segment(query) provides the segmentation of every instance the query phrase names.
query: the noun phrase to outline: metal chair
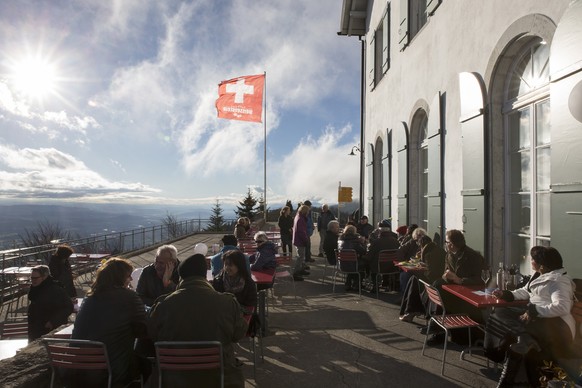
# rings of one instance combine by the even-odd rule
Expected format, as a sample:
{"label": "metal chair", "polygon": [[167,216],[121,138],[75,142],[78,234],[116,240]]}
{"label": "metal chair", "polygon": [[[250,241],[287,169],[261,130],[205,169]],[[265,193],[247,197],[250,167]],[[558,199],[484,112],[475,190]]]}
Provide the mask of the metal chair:
{"label": "metal chair", "polygon": [[5,321],[2,325],[2,330],[0,336],[1,340],[7,339],[28,338],[28,320],[20,320],[18,321]]}
{"label": "metal chair", "polygon": [[361,275],[359,271],[358,261],[358,257],[356,251],[352,249],[345,249],[343,250],[336,250],[336,258],[337,262],[334,271],[332,292],[335,293],[336,277],[338,272],[346,275],[351,274],[358,274],[358,289],[360,297],[361,295]]}
{"label": "metal chair", "polygon": [[163,372],[182,371],[219,371],[220,387],[224,387],[224,365],[222,344],[218,341],[160,341],[155,343],[155,347],[159,378],[159,387],[163,387]]}
{"label": "metal chair", "polygon": [[[50,387],[53,388],[58,369],[81,370],[102,370],[107,372],[107,387],[112,387],[112,371],[105,344],[101,342],[75,339],[47,338],[42,340],[47,350],[52,371]],[[143,382],[141,377],[127,384],[129,385],[138,380],[143,388]]]}
{"label": "metal chair", "polygon": [[[294,297],[297,298],[296,293],[293,275],[290,268],[292,259],[292,257],[289,253],[289,255],[281,255],[276,257],[276,263],[277,263],[275,272],[274,277],[275,282],[280,279],[291,279],[293,289]],[[274,291],[272,291],[272,292],[274,296]],[[274,287],[271,288],[274,290]]]}
{"label": "metal chair", "polygon": [[379,252],[378,257],[378,271],[376,275],[376,295],[378,300],[379,294],[380,283],[378,282],[379,278],[382,280],[384,275],[388,276],[388,284],[391,284],[392,286],[391,290],[394,290],[396,282],[394,278],[395,276],[399,276],[400,273],[397,268],[394,267],[393,261],[397,259],[397,255],[398,249],[394,249],[390,250],[383,250]]}
{"label": "metal chair", "polygon": [[431,330],[431,323],[434,322],[445,331],[445,336],[442,361],[441,375],[444,375],[444,370],[445,364],[449,330],[460,329],[468,329],[469,342],[471,345],[471,328],[476,327],[480,327],[480,324],[475,321],[465,314],[447,314],[446,310],[439,291],[437,288],[420,279],[419,278],[420,283],[424,285],[427,294],[431,302],[442,308],[442,313],[431,313],[431,317],[429,321],[425,338],[422,350],[422,355],[424,356],[427,340]]}

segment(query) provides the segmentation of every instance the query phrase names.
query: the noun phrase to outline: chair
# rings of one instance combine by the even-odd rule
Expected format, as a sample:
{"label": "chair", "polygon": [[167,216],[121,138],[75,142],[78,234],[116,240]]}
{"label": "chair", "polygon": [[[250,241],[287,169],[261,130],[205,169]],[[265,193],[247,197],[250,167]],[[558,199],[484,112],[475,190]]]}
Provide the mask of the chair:
{"label": "chair", "polygon": [[336,258],[337,262],[334,271],[332,292],[335,293],[336,279],[338,272],[346,275],[351,274],[358,274],[358,289],[360,297],[361,295],[361,275],[359,271],[358,261],[358,257],[356,251],[351,249],[345,249],[343,250],[336,250]]}
{"label": "chair", "polygon": [[132,279],[130,283],[130,288],[134,290],[138,289],[137,288],[138,282],[143,270],[143,268],[135,268],[132,273],[131,276]]}
{"label": "chair", "polygon": [[431,323],[434,322],[445,331],[445,336],[442,361],[441,375],[444,375],[444,370],[445,364],[449,330],[460,329],[468,329],[469,341],[471,345],[471,328],[476,327],[480,327],[480,324],[475,321],[465,314],[447,314],[439,290],[433,286],[420,279],[419,280],[424,286],[427,294],[431,302],[442,308],[442,313],[431,313],[431,317],[429,321],[424,343],[422,350],[422,355],[424,356],[427,340],[431,330]]}
{"label": "chair", "polygon": [[253,375],[256,379],[256,367],[257,359],[255,339],[257,341],[261,352],[261,359],[264,360],[264,357],[262,339],[261,330],[252,330],[251,326],[257,324],[252,320],[256,320],[260,322],[260,320],[256,312],[256,307],[247,307],[244,316],[245,319],[249,325],[249,329],[245,335],[250,341],[250,351],[253,356]]}
{"label": "chair", "polygon": [[12,322],[4,322],[2,326],[2,331],[0,335],[1,340],[7,339],[28,338],[28,321],[14,321]]}
{"label": "chair", "polygon": [[[276,262],[277,264],[274,276],[275,281],[280,279],[287,278],[291,279],[291,281],[293,288],[294,297],[297,298],[296,293],[293,275],[291,272],[290,267],[292,259],[291,255],[281,255],[276,257]],[[272,292],[274,296],[274,291],[272,291]],[[271,289],[274,290],[274,287]]]}
{"label": "chair", "polygon": [[174,371],[218,371],[220,374],[220,387],[224,387],[224,368],[222,344],[217,341],[161,341],[155,343],[156,356],[159,376],[159,387],[163,387],[163,372]]}
{"label": "chair", "polygon": [[[50,366],[52,371],[50,387],[54,386],[56,376],[58,369],[83,370],[102,370],[107,372],[108,376],[108,382],[107,387],[112,387],[112,371],[105,344],[101,342],[75,339],[46,338],[42,340],[48,352]],[[141,377],[132,382],[139,381],[142,387],[144,386]]]}
{"label": "chair", "polygon": [[378,300],[379,294],[380,283],[378,282],[378,278],[383,279],[384,274],[388,276],[388,285],[392,284],[391,290],[394,290],[396,285],[395,276],[399,276],[400,273],[397,268],[394,267],[393,261],[397,259],[397,255],[398,249],[394,249],[390,250],[383,250],[379,252],[378,259],[378,271],[376,275],[376,295]]}

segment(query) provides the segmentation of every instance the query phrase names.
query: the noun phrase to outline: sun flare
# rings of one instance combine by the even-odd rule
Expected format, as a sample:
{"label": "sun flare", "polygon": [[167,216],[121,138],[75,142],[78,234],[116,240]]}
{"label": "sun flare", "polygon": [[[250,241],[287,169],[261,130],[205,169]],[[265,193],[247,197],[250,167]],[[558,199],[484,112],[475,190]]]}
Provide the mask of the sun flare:
{"label": "sun flare", "polygon": [[39,100],[43,99],[49,95],[55,93],[57,78],[54,65],[44,60],[37,58],[27,58],[14,66],[13,75],[14,85],[18,91],[29,97]]}

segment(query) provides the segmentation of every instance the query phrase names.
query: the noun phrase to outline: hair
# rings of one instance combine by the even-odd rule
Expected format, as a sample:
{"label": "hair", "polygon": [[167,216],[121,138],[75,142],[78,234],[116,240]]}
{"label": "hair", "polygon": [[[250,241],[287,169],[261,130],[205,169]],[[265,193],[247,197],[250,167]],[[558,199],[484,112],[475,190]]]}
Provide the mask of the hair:
{"label": "hair", "polygon": [[259,232],[258,232],[254,235],[254,239],[257,243],[259,241],[262,242],[266,242],[269,240],[265,232],[261,231]]}
{"label": "hair", "polygon": [[426,230],[422,228],[415,228],[412,233],[412,239],[417,240],[423,236],[426,236],[427,234]]}
{"label": "hair", "polygon": [[563,268],[563,260],[561,255],[557,249],[552,247],[547,247],[544,252],[542,260],[541,265],[543,265],[548,272],[558,269]]}
{"label": "hair", "polygon": [[414,230],[418,228],[418,225],[416,224],[411,224],[407,226],[407,230],[406,233],[408,234],[412,234]]}
{"label": "hair", "polygon": [[361,217],[360,216],[360,220],[364,219],[369,220],[368,216],[364,215]]}
{"label": "hair", "polygon": [[426,245],[431,242],[432,242],[432,240],[429,236],[425,235],[423,235],[418,238],[418,242],[421,244],[419,245],[423,247]]}
{"label": "hair", "polygon": [[92,295],[104,291],[118,287],[124,287],[127,277],[130,276],[134,268],[130,260],[114,257],[108,259],[97,271],[96,277],[87,295]]}
{"label": "hair", "polygon": [[336,220],[332,220],[328,222],[327,227],[328,230],[332,228],[333,225],[337,225],[339,229],[340,223]]}
{"label": "hair", "polygon": [[344,229],[343,233],[344,235],[353,234],[357,234],[357,230],[356,226],[352,225],[347,225]]}
{"label": "hair", "polygon": [[329,210],[329,208],[328,204],[324,203],[321,208],[322,208],[323,211],[325,211]]}
{"label": "hair", "polygon": [[178,270],[180,278],[185,279],[195,276],[202,277],[206,278],[207,269],[207,265],[205,256],[201,254],[196,253],[179,264]]}
{"label": "hair", "polygon": [[237,223],[238,224],[244,225],[245,223],[245,221],[243,217],[239,217],[241,218],[238,218]]}
{"label": "hair", "polygon": [[302,203],[305,205],[311,207],[312,205],[311,201],[309,200],[307,200]]}
{"label": "hair", "polygon": [[530,254],[532,259],[537,265],[541,265],[541,264],[543,260],[546,248],[547,247],[541,246],[533,246],[530,250]]}
{"label": "hair", "polygon": [[461,249],[465,247],[466,245],[465,238],[462,232],[458,230],[454,229],[451,229],[446,232],[446,236],[451,243],[457,248]]}
{"label": "hair", "polygon": [[46,265],[39,265],[32,267],[31,271],[33,271],[38,272],[40,276],[49,276],[51,275],[49,267]]}
{"label": "hair", "polygon": [[310,207],[306,205],[301,205],[298,210],[298,213],[302,215],[307,215],[310,209]]}
{"label": "hair", "polygon": [[284,215],[288,209],[289,211],[290,209],[290,207],[289,206],[285,206],[281,209],[280,214],[280,215]]}
{"label": "hair", "polygon": [[73,250],[70,246],[66,244],[62,244],[57,247],[55,253],[56,256],[62,259],[67,259],[72,255],[74,251]]}
{"label": "hair", "polygon": [[177,248],[173,245],[161,245],[157,250],[156,254],[156,258],[160,256],[160,254],[164,251],[169,251],[171,254],[173,260],[176,261],[177,261]]}
{"label": "hair", "polygon": [[235,235],[231,234],[227,234],[222,237],[221,241],[226,245],[236,246],[238,244],[238,240]]}
{"label": "hair", "polygon": [[231,250],[224,253],[222,256],[223,263],[228,260],[235,266],[237,267],[238,271],[243,278],[247,279],[251,277],[251,275],[248,269],[246,261],[246,257],[242,251],[238,250]]}

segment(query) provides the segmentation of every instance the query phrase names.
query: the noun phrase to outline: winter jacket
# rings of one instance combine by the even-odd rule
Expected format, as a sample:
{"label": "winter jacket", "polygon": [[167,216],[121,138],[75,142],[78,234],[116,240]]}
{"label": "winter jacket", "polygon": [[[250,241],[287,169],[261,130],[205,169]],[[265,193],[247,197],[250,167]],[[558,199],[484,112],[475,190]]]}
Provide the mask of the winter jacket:
{"label": "winter jacket", "polygon": [[74,284],[70,261],[67,259],[62,262],[62,259],[56,255],[52,255],[49,262],[49,267],[51,275],[53,279],[59,281],[64,288],[66,292],[70,298],[77,298],[77,292]]}
{"label": "winter jacket", "polygon": [[252,271],[262,271],[270,269],[274,269],[276,266],[276,260],[277,248],[271,241],[266,241],[258,246],[257,251],[249,258],[252,263],[250,267]]}
{"label": "winter jacket", "polygon": [[383,250],[394,250],[399,248],[399,244],[396,238],[393,237],[391,231],[387,230],[380,233],[379,237],[373,240],[370,244],[368,252],[368,257],[370,260],[370,268],[375,272],[378,268],[378,262],[379,252]]}
{"label": "winter jacket", "polygon": [[421,255],[421,259],[427,266],[427,270],[424,275],[428,279],[431,284],[435,281],[441,278],[444,272],[445,266],[445,262],[446,252],[441,247],[437,245],[433,242],[430,242],[422,248]]}
{"label": "winter jacket", "polygon": [[307,225],[307,217],[302,215],[298,212],[295,217],[294,221],[293,232],[293,245],[299,247],[303,247],[307,246],[308,242]]}
{"label": "winter jacket", "polygon": [[366,248],[360,240],[360,236],[357,234],[342,234],[338,240],[338,247],[340,251],[342,250],[351,249],[355,250],[359,257],[366,254]]}
{"label": "winter jacket", "polygon": [[321,213],[318,220],[317,226],[317,230],[320,231],[326,231],[327,229],[328,223],[333,220],[335,220],[335,217],[332,212],[328,210],[329,211],[323,212]]}
{"label": "winter jacket", "polygon": [[338,235],[334,233],[327,229],[325,237],[323,248],[325,253],[328,264],[332,265],[336,265],[336,257],[335,250],[338,249]]}
{"label": "winter jacket", "polygon": [[278,225],[280,230],[280,234],[282,235],[291,236],[292,232],[293,224],[293,218],[289,215],[285,216],[281,215],[278,220]]}
{"label": "winter jacket", "polygon": [[307,215],[306,229],[308,238],[309,237],[312,236],[314,231],[314,226],[311,209]]}
{"label": "winter jacket", "polygon": [[[46,279],[37,286],[31,287],[28,293],[28,299],[30,303],[28,307],[28,333],[29,341],[35,340],[43,335],[48,333],[53,329],[67,323],[69,315],[73,312],[73,304],[71,300],[60,283],[56,281],[49,275]],[[52,328],[46,328],[45,325],[50,322]]]}
{"label": "winter jacket", "polygon": [[145,305],[151,306],[158,297],[162,295],[167,294],[174,291],[179,281],[178,269],[179,263],[176,263],[174,271],[171,278],[172,282],[168,287],[164,287],[162,279],[158,277],[154,262],[144,268],[137,284],[136,291],[139,296]]}
{"label": "winter jacket", "polygon": [[484,260],[480,253],[466,246],[462,250],[454,254],[449,252],[446,257],[445,271],[447,269],[455,273],[461,280],[461,284],[466,285],[484,285],[480,275],[484,265]]}

